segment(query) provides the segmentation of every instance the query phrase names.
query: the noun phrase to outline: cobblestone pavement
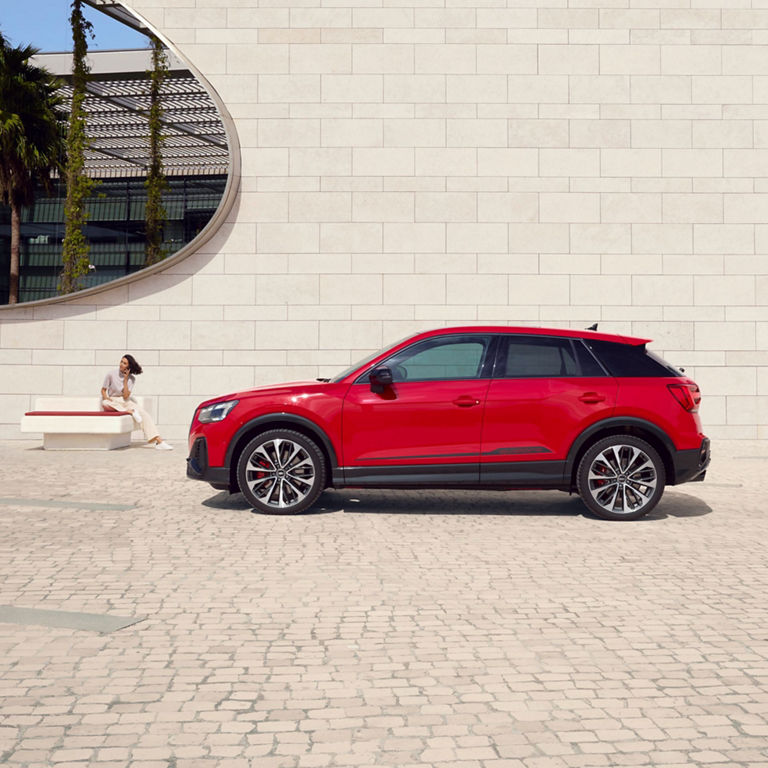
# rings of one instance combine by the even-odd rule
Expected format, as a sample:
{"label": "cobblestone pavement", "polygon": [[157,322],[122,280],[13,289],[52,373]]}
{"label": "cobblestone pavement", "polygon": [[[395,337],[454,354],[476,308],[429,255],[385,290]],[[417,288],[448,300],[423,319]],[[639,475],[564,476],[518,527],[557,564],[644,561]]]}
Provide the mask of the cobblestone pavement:
{"label": "cobblestone pavement", "polygon": [[585,515],[579,500],[557,492],[327,492],[317,513],[288,517],[255,515],[242,499],[184,479],[184,446],[169,454],[135,448],[110,452],[44,452],[30,442],[0,443],[0,605],[147,618],[112,634],[0,622],[0,762],[10,766],[91,765],[140,768],[374,766],[465,768],[768,767],[768,444],[718,443],[707,482],[670,489],[653,515],[636,523],[608,523]]}

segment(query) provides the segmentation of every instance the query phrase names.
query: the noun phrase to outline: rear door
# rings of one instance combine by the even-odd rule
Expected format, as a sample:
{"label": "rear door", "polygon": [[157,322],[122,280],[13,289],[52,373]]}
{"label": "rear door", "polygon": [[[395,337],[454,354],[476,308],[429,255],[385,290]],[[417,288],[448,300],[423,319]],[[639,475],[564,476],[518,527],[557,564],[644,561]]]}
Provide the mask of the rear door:
{"label": "rear door", "polygon": [[509,335],[501,338],[494,374],[487,393],[481,451],[481,479],[485,482],[525,482],[525,475],[532,465],[521,466],[523,462],[551,462],[549,467],[535,468],[529,482],[535,485],[537,473],[544,477],[559,472],[570,447],[578,435],[590,425],[611,415],[616,402],[617,381],[609,376],[579,339],[530,335]]}

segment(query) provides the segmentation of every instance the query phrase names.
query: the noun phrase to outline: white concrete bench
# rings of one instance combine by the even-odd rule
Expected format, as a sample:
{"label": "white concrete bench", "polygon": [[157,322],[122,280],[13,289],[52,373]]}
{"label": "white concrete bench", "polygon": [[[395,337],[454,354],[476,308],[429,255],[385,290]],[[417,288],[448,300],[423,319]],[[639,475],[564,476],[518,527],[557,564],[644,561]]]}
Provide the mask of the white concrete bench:
{"label": "white concrete bench", "polygon": [[[35,400],[35,410],[24,414],[21,421],[21,433],[43,433],[43,447],[47,450],[110,450],[128,446],[136,426],[132,417],[126,413],[103,411],[100,397],[42,397]],[[149,411],[151,407],[151,398],[134,397],[135,402],[144,409]]]}

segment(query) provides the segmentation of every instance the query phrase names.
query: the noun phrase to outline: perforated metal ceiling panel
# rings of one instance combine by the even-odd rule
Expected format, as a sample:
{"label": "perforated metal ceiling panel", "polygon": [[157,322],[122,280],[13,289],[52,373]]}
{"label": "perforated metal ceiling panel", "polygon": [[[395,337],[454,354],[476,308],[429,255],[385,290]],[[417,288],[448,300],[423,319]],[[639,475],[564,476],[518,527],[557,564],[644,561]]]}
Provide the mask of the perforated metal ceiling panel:
{"label": "perforated metal ceiling panel", "polygon": [[[87,131],[91,144],[86,156],[88,172],[95,177],[124,176],[145,176],[149,151],[147,116],[149,105],[149,82],[147,71],[150,65],[149,51],[110,51],[89,53],[92,70],[86,102],[88,116]],[[162,157],[168,176],[223,174],[227,172],[228,154],[226,134],[213,100],[193,75],[172,56],[168,75],[162,87],[163,129],[165,140]],[[45,66],[64,81],[61,91],[64,100],[63,109],[70,110],[72,89],[69,83],[69,56],[65,54],[41,54],[34,60],[40,65]]]}

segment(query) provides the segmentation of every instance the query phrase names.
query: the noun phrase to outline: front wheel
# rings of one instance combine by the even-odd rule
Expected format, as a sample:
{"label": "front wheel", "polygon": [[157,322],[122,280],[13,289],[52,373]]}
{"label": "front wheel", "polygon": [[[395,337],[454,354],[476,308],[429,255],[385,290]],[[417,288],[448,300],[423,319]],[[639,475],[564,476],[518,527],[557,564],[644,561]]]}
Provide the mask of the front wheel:
{"label": "front wheel", "polygon": [[598,441],[588,449],[582,458],[577,471],[577,488],[584,503],[595,515],[608,520],[636,520],[648,514],[660,500],[664,490],[666,479],[664,465],[657,451],[648,443],[642,439],[626,435],[614,435]]}
{"label": "front wheel", "polygon": [[260,434],[246,445],[240,456],[237,467],[237,479],[240,490],[253,507],[263,512],[275,514],[294,514],[304,511],[314,503],[324,488],[325,478],[325,462],[321,450],[311,439],[296,431],[275,429]]}

